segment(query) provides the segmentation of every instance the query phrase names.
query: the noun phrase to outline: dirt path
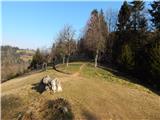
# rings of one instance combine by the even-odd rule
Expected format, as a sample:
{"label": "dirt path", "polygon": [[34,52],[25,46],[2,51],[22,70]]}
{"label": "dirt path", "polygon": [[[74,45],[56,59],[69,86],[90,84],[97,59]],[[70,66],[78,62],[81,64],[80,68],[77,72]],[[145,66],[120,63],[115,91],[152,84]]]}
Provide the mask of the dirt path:
{"label": "dirt path", "polygon": [[79,76],[80,75],[80,71],[83,69],[86,64],[82,64],[79,69],[80,70],[71,75],[73,77]]}

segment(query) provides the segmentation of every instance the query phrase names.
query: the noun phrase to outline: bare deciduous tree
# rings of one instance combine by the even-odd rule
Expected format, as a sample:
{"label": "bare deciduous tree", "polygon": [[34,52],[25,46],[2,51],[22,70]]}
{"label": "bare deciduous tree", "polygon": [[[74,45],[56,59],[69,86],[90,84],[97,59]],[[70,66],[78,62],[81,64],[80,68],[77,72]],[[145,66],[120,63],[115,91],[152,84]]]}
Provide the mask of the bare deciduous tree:
{"label": "bare deciduous tree", "polygon": [[68,25],[66,25],[59,33],[56,43],[55,48],[56,56],[57,54],[63,58],[63,63],[65,62],[65,58],[67,55],[66,62],[67,66],[68,66],[70,55],[75,52],[76,46],[76,42],[74,40],[75,31],[73,30],[72,26]]}
{"label": "bare deciduous tree", "polygon": [[95,67],[97,67],[97,64],[100,52],[103,52],[105,47],[105,43],[108,35],[108,30],[107,25],[104,19],[103,13],[102,9],[100,13],[99,14],[97,10],[93,10],[91,14],[91,17],[87,25],[87,28],[84,39],[85,39],[84,41],[86,46],[87,46],[89,51],[92,51],[95,55]]}
{"label": "bare deciduous tree", "polygon": [[117,21],[117,19],[118,11],[116,11],[112,9],[108,9],[106,12],[106,19],[109,32],[111,32],[115,31],[117,26],[116,27]]}

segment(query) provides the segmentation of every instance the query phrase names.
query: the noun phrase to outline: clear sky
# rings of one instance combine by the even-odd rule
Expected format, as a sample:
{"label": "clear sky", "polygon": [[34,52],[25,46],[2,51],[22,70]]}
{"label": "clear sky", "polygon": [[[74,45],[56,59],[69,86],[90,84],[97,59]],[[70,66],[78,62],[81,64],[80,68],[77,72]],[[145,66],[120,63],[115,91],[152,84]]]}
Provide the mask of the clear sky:
{"label": "clear sky", "polygon": [[91,11],[95,8],[99,10],[102,8],[105,13],[107,9],[114,9],[118,11],[119,10],[122,3],[122,1],[104,2],[100,2],[96,1],[98,2],[2,2],[2,44],[4,45],[8,45],[17,46],[20,48],[28,48],[35,49],[38,47],[42,48],[43,47],[51,47],[53,42],[55,39],[58,33],[63,27],[65,24],[69,24],[73,26],[73,27],[76,31],[76,36],[74,37],[78,37],[80,32],[82,31],[86,23],[89,18]]}

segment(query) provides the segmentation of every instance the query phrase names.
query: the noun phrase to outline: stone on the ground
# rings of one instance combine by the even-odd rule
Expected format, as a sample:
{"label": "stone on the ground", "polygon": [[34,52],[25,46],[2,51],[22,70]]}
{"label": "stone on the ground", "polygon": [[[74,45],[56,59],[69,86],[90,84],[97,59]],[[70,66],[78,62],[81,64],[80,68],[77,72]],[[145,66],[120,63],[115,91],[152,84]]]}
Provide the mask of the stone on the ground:
{"label": "stone on the ground", "polygon": [[45,90],[48,90],[46,91],[50,90],[49,86],[45,86]]}
{"label": "stone on the ground", "polygon": [[45,76],[42,80],[42,82],[45,86],[45,90],[51,90],[55,93],[56,92],[61,92],[62,90],[61,84],[59,80],[57,78],[51,79],[49,75]]}
{"label": "stone on the ground", "polygon": [[56,82],[56,80],[54,79],[52,80],[51,81],[51,88],[53,91],[55,93],[57,89]]}
{"label": "stone on the ground", "polygon": [[57,81],[57,90],[58,92],[62,92],[62,89],[60,81]]}
{"label": "stone on the ground", "polygon": [[49,83],[51,80],[50,76],[48,75],[43,78],[43,82],[45,85],[49,84]]}

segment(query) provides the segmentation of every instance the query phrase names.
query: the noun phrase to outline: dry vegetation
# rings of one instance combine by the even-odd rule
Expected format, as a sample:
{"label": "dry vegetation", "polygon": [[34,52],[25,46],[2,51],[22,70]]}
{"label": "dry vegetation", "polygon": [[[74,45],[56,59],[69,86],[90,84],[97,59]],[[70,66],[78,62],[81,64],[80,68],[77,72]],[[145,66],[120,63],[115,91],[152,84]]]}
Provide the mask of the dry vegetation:
{"label": "dry vegetation", "polygon": [[2,66],[1,68],[2,82],[7,81],[5,80],[11,79],[20,75],[24,74],[27,70],[28,64],[26,63],[22,64],[13,64],[15,65],[11,64],[13,65]]}
{"label": "dry vegetation", "polygon": [[[134,119],[145,119],[156,120],[160,119],[160,98],[157,94],[153,93],[148,89],[136,84],[129,82],[127,78],[123,78],[119,77],[108,71],[100,68],[96,68],[90,63],[86,63],[78,62],[76,63],[71,63],[67,69],[64,65],[60,65],[56,68],[58,68],[59,72],[50,69],[46,71],[38,73],[33,74],[22,78],[17,78],[6,82],[1,85],[2,89],[2,119],[8,120],[20,118],[27,113],[32,113],[32,118],[37,118],[38,120],[42,120],[47,119],[46,114],[50,115],[54,112],[47,112],[49,110],[46,103],[51,100],[61,97],[65,98],[70,104],[72,109],[73,114],[76,119],[83,119],[89,120],[104,119],[108,120],[113,119],[127,120]],[[41,78],[48,74],[52,77],[58,77],[62,83],[63,92],[54,94],[50,92],[45,92],[41,94],[37,91],[37,86],[41,79]],[[70,73],[65,75],[66,70]]]}
{"label": "dry vegetation", "polygon": [[1,46],[1,57],[2,55],[1,64],[1,79],[3,83],[5,81],[13,78],[23,74],[28,71],[29,61],[31,61],[32,57],[34,53],[34,51],[32,50],[22,49],[16,48],[18,47],[5,46]]}

